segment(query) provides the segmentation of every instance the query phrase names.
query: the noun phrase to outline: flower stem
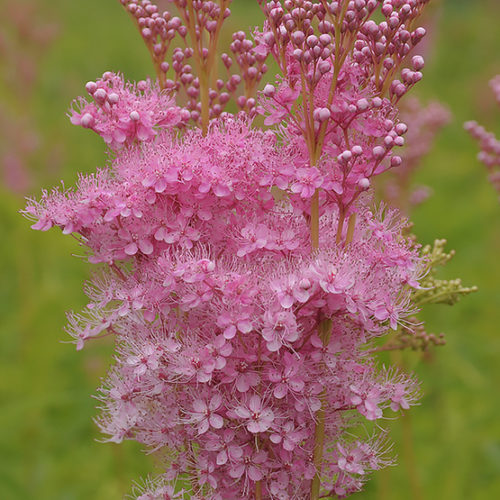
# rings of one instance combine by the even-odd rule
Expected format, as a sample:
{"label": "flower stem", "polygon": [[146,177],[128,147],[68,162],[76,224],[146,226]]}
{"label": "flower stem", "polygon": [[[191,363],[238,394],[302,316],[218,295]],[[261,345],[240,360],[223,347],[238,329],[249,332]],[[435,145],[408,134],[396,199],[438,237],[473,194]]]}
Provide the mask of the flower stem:
{"label": "flower stem", "polygon": [[356,220],[356,213],[352,213],[350,217],[349,217],[347,233],[346,238],[346,245],[347,245],[352,241],[354,233]]}
{"label": "flower stem", "polygon": [[[314,444],[313,455],[313,460],[316,471],[315,475],[311,483],[311,487],[310,500],[318,500],[320,497],[321,473],[323,453],[325,432],[325,416],[327,401],[326,394],[326,390],[324,389],[321,394],[321,407],[316,414],[316,420]],[[332,323],[331,319],[325,319],[320,323],[319,330],[319,334],[323,344],[325,347],[329,342],[331,334]]]}
{"label": "flower stem", "polygon": [[208,130],[209,116],[209,79],[207,74],[205,68],[202,68],[199,79],[200,85],[201,114],[201,127],[203,136],[206,136]]}
{"label": "flower stem", "polygon": [[344,210],[342,205],[340,205],[339,208],[339,213],[337,230],[336,235],[336,245],[340,244],[342,237],[343,228],[345,215],[344,214]]}
{"label": "flower stem", "polygon": [[255,500],[262,500],[262,486],[261,481],[257,481],[255,484]]}
{"label": "flower stem", "polygon": [[321,478],[321,465],[323,452],[324,440],[325,414],[325,405],[324,401],[325,397],[325,390],[321,395],[321,408],[316,414],[317,421],[315,429],[315,438],[313,454],[313,460],[316,468],[316,472],[311,484],[311,489],[310,500],[319,500],[319,494]]}

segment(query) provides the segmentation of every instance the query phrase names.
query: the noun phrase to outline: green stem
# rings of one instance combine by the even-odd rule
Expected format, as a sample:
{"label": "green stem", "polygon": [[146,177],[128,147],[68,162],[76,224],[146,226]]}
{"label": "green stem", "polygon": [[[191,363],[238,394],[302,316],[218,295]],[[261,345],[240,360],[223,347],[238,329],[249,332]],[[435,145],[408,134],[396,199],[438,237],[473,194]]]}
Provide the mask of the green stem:
{"label": "green stem", "polygon": [[[320,397],[321,401],[321,407],[316,414],[315,436],[314,440],[313,461],[316,471],[315,475],[311,483],[311,487],[310,500],[318,500],[320,497],[321,475],[325,433],[325,418],[327,402],[326,394],[326,390],[323,390]],[[332,323],[331,319],[325,319],[320,323],[319,330],[320,337],[324,346],[328,345],[331,334]]]}
{"label": "green stem", "polygon": [[261,481],[257,481],[255,484],[255,500],[262,500],[262,486]]}
{"label": "green stem", "polygon": [[354,234],[356,219],[356,213],[352,213],[350,217],[349,217],[347,233],[346,238],[346,245],[347,245],[352,241]]}
{"label": "green stem", "polygon": [[344,214],[344,210],[342,206],[340,206],[339,209],[339,217],[337,230],[336,235],[336,245],[340,244],[342,238],[342,234],[345,216]]}

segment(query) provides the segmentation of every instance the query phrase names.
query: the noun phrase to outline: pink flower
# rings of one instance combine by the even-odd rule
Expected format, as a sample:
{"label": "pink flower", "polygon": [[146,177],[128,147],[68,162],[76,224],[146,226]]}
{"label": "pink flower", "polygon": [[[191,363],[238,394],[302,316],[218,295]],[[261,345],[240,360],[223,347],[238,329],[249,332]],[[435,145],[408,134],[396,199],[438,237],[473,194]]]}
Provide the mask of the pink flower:
{"label": "pink flower", "polygon": [[307,302],[310,296],[311,283],[307,278],[299,279],[293,275],[288,275],[280,280],[276,280],[271,283],[271,288],[276,294],[281,307],[286,309],[290,309],[296,301],[303,303]]}
{"label": "pink flower", "polygon": [[224,465],[229,462],[232,463],[237,462],[243,457],[243,449],[234,442],[235,432],[230,429],[226,429],[222,434],[222,436],[214,433],[207,436],[208,440],[205,448],[210,451],[216,451],[217,453],[216,462],[218,466]]}
{"label": "pink flower", "polygon": [[286,397],[289,391],[293,393],[301,393],[305,385],[303,366],[300,360],[291,353],[285,352],[283,358],[283,365],[281,369],[271,369],[268,374],[268,378],[274,385],[273,396],[278,399],[282,399]]}
{"label": "pink flower", "polygon": [[298,87],[292,90],[284,80],[280,86],[277,92],[273,97],[272,100],[269,100],[266,106],[269,114],[265,119],[264,124],[267,126],[273,125],[280,122],[289,112],[292,106],[298,97],[299,95],[299,91]]}
{"label": "pink flower", "polygon": [[134,374],[139,377],[144,374],[149,370],[156,370],[159,365],[159,358],[161,354],[157,350],[153,345],[149,344],[144,346],[143,345],[139,355],[127,357],[127,364],[134,367]]}
{"label": "pink flower", "polygon": [[301,198],[308,199],[312,197],[316,190],[321,186],[323,182],[323,178],[320,174],[316,168],[299,168],[296,174],[297,176],[296,181],[292,183],[290,188],[292,193],[300,194]]}
{"label": "pink flower", "polygon": [[261,379],[259,374],[251,368],[252,364],[255,360],[255,356],[247,359],[247,361],[243,360],[235,360],[227,365],[223,378],[223,383],[234,383],[234,386],[239,393],[246,393],[249,389],[257,386]]}
{"label": "pink flower", "polygon": [[338,461],[338,465],[339,469],[348,473],[360,474],[361,475],[365,474],[365,471],[363,467],[362,462],[364,458],[364,455],[359,448],[354,447],[353,449],[349,450],[339,443],[337,443],[337,448],[340,454]]}
{"label": "pink flower", "polygon": [[223,427],[224,420],[222,416],[215,412],[222,406],[222,397],[218,394],[214,394],[208,402],[202,399],[196,399],[193,403],[193,411],[190,412],[190,422],[198,424],[198,434],[204,434],[211,427],[215,429],[219,429]]}
{"label": "pink flower", "polygon": [[259,481],[264,478],[267,470],[266,464],[267,460],[267,453],[263,450],[251,452],[248,448],[244,450],[244,454],[240,459],[240,460],[230,467],[228,472],[231,478],[237,479],[244,476],[253,481]]}
{"label": "pink flower", "polygon": [[288,421],[279,428],[279,432],[272,433],[270,436],[271,441],[276,444],[281,443],[284,449],[291,452],[297,447],[304,438],[306,434],[305,432],[296,429],[294,424],[292,421]]}
{"label": "pink flower", "polygon": [[154,251],[154,247],[149,238],[144,238],[137,234],[133,233],[126,229],[122,229],[118,232],[118,236],[124,241],[125,246],[123,250],[126,255],[131,256],[135,255],[139,251],[146,255],[150,255]]}
{"label": "pink flower", "polygon": [[254,434],[264,432],[272,425],[274,418],[274,413],[270,408],[266,407],[258,395],[254,394],[248,399],[246,403],[235,408],[235,414],[241,419],[245,421],[245,425],[248,431]]}
{"label": "pink flower", "polygon": [[295,342],[299,337],[299,328],[296,321],[295,315],[288,311],[281,311],[273,313],[267,310],[264,314],[264,326],[262,329],[262,336],[266,341],[266,345],[269,351],[274,352],[279,350],[282,345]]}
{"label": "pink flower", "polygon": [[375,420],[382,417],[382,411],[378,406],[382,400],[382,395],[376,386],[370,388],[362,389],[355,385],[351,385],[350,388],[352,394],[350,398],[350,402],[357,407],[358,411],[362,414],[365,415],[368,420]]}

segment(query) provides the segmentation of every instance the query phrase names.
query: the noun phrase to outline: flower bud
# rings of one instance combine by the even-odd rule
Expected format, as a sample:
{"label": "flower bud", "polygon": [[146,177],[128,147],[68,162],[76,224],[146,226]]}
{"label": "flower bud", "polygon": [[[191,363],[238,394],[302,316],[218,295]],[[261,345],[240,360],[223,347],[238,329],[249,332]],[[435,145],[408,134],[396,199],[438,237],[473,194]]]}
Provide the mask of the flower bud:
{"label": "flower bud", "polygon": [[402,160],[400,156],[393,156],[391,159],[391,165],[392,167],[396,167],[402,164]]}
{"label": "flower bud", "polygon": [[419,71],[424,68],[425,63],[424,58],[421,56],[417,55],[412,58],[412,65],[415,71]]}
{"label": "flower bud", "polygon": [[368,189],[370,186],[370,181],[368,178],[364,177],[358,181],[358,186],[362,189]]}
{"label": "flower bud", "polygon": [[264,86],[263,92],[266,97],[270,97],[274,96],[276,91],[275,87],[271,84],[266,84],[265,88]]}
{"label": "flower bud", "polygon": [[329,119],[331,115],[330,111],[329,109],[325,107],[326,108],[319,108],[315,110],[315,115],[317,116],[317,120],[321,122],[323,122]]}
{"label": "flower bud", "polygon": [[119,101],[119,97],[117,93],[113,92],[108,95],[108,100],[110,104],[115,104]]}
{"label": "flower bud", "polygon": [[319,42],[318,37],[314,35],[310,35],[309,37],[308,35],[306,42],[309,47],[315,47]]}
{"label": "flower bud", "polygon": [[103,88],[100,88],[96,90],[93,95],[94,99],[99,103],[104,103],[107,97],[107,93],[106,92]]}
{"label": "flower bud", "polygon": [[94,117],[89,113],[86,113],[81,117],[80,122],[83,128],[89,128],[93,125],[94,121]]}
{"label": "flower bud", "polygon": [[86,85],[85,87],[88,93],[92,95],[96,91],[97,87],[96,83],[92,81],[89,81]]}

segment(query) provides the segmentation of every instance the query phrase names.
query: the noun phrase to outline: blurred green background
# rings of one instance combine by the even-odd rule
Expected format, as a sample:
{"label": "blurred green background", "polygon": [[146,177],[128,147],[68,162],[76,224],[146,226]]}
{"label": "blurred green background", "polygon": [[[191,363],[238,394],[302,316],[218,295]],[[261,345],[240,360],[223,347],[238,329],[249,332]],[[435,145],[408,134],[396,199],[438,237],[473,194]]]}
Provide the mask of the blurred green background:
{"label": "blurred green background", "polygon": [[[422,243],[445,237],[458,254],[442,273],[445,278],[461,277],[466,285],[478,284],[480,291],[453,307],[431,306],[425,313],[429,331],[446,332],[448,344],[425,358],[407,355],[405,361],[420,377],[424,396],[407,421],[385,422],[392,428],[399,465],[375,476],[364,492],[354,496],[360,499],[456,500],[465,499],[500,499],[500,256],[500,205],[483,166],[476,161],[477,147],[461,128],[464,120],[475,119],[500,133],[500,112],[488,87],[488,80],[500,71],[500,2],[496,0],[444,0],[437,6],[425,76],[416,93],[424,99],[438,99],[449,107],[454,116],[420,169],[417,181],[433,188],[434,195],[413,213],[414,230]],[[43,234],[29,230],[29,223],[17,213],[24,205],[22,195],[2,184],[0,198],[1,257],[0,262],[0,500],[114,500],[130,492],[132,482],[152,470],[152,463],[135,443],[102,444],[92,419],[97,413],[92,395],[111,358],[111,343],[92,344],[77,354],[63,331],[66,310],[79,309],[86,303],[81,285],[91,269],[82,259],[70,256],[80,252],[75,242],[56,231]],[[12,116],[25,118],[38,135],[38,144],[26,155],[28,184],[20,189],[34,196],[63,179],[71,186],[78,171],[90,171],[106,162],[101,138],[71,125],[65,114],[72,99],[84,93],[84,84],[107,70],[121,71],[130,79],[140,79],[152,72],[148,56],[128,17],[116,0],[28,2],[36,7],[25,20],[21,13],[22,34],[14,44],[19,57],[9,56],[10,40],[17,37],[12,16],[27,2],[0,0],[0,103],[6,103]],[[254,1],[234,0],[234,21],[245,27],[260,22],[260,14]],[[16,137],[9,121],[0,128],[0,157],[5,156]],[[36,54],[31,61],[31,87],[22,94],[22,65],[15,63],[31,52]],[[36,36],[29,44],[30,32],[42,25],[51,27],[51,41],[41,45]]]}

